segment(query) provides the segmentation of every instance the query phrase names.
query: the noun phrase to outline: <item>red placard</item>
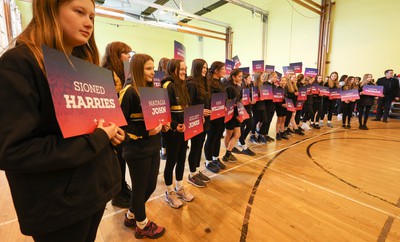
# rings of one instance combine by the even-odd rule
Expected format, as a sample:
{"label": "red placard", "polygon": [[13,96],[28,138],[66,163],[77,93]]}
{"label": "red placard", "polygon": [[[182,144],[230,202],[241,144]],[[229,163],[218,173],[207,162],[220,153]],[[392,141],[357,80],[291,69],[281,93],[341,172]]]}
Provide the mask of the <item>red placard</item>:
{"label": "red placard", "polygon": [[381,97],[383,97],[383,86],[368,85],[364,85],[363,88],[362,94],[365,95]]}
{"label": "red placard", "polygon": [[144,118],[146,130],[154,129],[153,128],[157,127],[160,123],[164,125],[171,121],[170,104],[167,89],[161,88],[139,87],[140,98],[142,110]]}
{"label": "red placard", "polygon": [[273,98],[273,94],[274,96],[273,92],[272,85],[261,85],[260,88],[260,100],[272,100]]}
{"label": "red placard", "polygon": [[304,101],[301,101],[297,100],[295,109],[298,110],[302,110],[303,109]]}
{"label": "red placard", "polygon": [[252,93],[252,99],[254,103],[254,101],[256,102],[260,100],[259,97],[259,90],[257,86],[253,86],[251,89]]}
{"label": "red placard", "polygon": [[357,89],[353,89],[349,90],[343,91],[341,93],[341,101],[352,101],[360,99],[359,93]]}
{"label": "red placard", "polygon": [[246,88],[244,89],[242,89],[242,102],[244,106],[246,106],[250,104],[250,89]]}
{"label": "red placard", "polygon": [[288,98],[285,98],[285,101],[287,108],[288,111],[292,112],[296,111],[296,109],[294,105],[292,100]]}
{"label": "red placard", "polygon": [[220,118],[225,116],[225,107],[226,93],[213,93],[211,99],[211,113],[210,120],[212,120]]}
{"label": "red placard", "polygon": [[57,119],[59,125],[63,136],[65,138],[92,133],[97,126],[95,120],[101,118],[105,120],[105,124],[112,122],[119,126],[126,126],[126,121],[121,110],[115,90],[112,72],[106,69],[99,67],[81,59],[71,56],[67,59],[64,53],[48,47],[43,46],[44,63]]}
{"label": "red placard", "polygon": [[184,109],[184,122],[185,126],[184,137],[185,141],[186,141],[199,134],[203,132],[203,116],[204,104],[200,104],[198,105],[190,106]]}
{"label": "red placard", "polygon": [[250,117],[245,108],[243,104],[239,102],[237,104],[238,114],[239,122],[242,122],[247,119],[250,118]]}
{"label": "red placard", "polygon": [[274,91],[274,95],[273,102],[283,102],[284,100],[284,94],[285,90],[281,88],[275,88]]}
{"label": "red placard", "polygon": [[229,100],[227,100],[226,103],[225,117],[224,121],[225,123],[231,120],[234,114],[235,100],[233,99]]}
{"label": "red placard", "polygon": [[334,89],[330,89],[330,92],[329,99],[333,100],[335,99],[339,99],[341,98],[340,93],[341,93],[341,89],[340,88],[336,88]]}
{"label": "red placard", "polygon": [[307,87],[299,87],[297,100],[302,101],[308,100],[307,99]]}
{"label": "red placard", "polygon": [[328,96],[328,97],[330,96],[330,92],[328,87],[319,86],[318,88],[319,90],[320,95],[323,96]]}

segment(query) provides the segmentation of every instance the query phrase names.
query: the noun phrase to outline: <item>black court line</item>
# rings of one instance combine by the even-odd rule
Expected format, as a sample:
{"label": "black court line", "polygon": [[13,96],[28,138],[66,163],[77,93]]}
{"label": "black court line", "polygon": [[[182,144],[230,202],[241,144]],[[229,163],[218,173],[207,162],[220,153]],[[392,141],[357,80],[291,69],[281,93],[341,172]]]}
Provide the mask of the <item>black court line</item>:
{"label": "black court line", "polygon": [[[380,233],[377,241],[379,242],[383,242],[386,241],[388,235],[391,229],[392,225],[394,221],[394,217],[389,216],[386,221]],[[397,202],[396,206],[400,208],[400,197],[399,200]]]}

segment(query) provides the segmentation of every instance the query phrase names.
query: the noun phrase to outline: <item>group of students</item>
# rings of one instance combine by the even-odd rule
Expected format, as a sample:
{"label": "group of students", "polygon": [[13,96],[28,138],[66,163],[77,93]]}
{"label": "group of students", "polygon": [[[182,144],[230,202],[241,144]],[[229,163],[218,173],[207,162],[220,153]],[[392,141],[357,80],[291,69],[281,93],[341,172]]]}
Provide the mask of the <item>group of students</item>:
{"label": "group of students", "polygon": [[[225,162],[237,162],[234,152],[249,155],[255,155],[246,144],[247,135],[251,132],[250,141],[264,143],[275,140],[268,135],[274,113],[278,116],[276,125],[277,139],[287,139],[288,131],[303,135],[300,125],[301,112],[288,112],[286,102],[275,103],[270,100],[252,101],[244,107],[250,118],[240,122],[238,108],[234,110],[233,118],[225,124],[224,117],[210,120],[212,93],[226,93],[227,99],[241,102],[242,88],[250,88],[254,85],[272,85],[274,89],[283,89],[286,97],[295,101],[298,94],[298,85],[303,85],[305,80],[301,75],[284,77],[278,80],[276,73],[259,73],[253,85],[252,76],[237,69],[233,70],[225,81],[220,81],[226,77],[225,63],[217,61],[210,66],[202,59],[193,59],[191,73],[187,78],[186,62],[172,58],[166,64],[166,74],[160,85],[168,91],[172,119],[170,123],[146,130],[140,103],[140,87],[153,87],[154,61],[150,55],[136,53],[130,60],[130,80],[125,75],[123,62],[130,58],[131,48],[122,42],[114,42],[108,45],[101,65],[112,71],[121,106],[127,125],[121,128],[99,117],[95,129],[92,133],[64,139],[56,116],[43,61],[42,45],[59,50],[68,58],[74,56],[99,66],[99,54],[93,33],[95,11],[93,0],[69,0],[63,1],[35,0],[33,4],[33,17],[26,29],[16,38],[14,44],[0,57],[0,74],[3,87],[0,91],[0,109],[2,114],[0,121],[2,132],[0,143],[0,169],[5,171],[22,233],[33,237],[34,241],[94,241],[107,202],[113,199],[112,204],[129,207],[124,219],[125,226],[134,229],[136,238],[159,238],[165,233],[165,228],[149,220],[146,214],[146,202],[155,190],[160,163],[160,150],[165,150],[166,160],[164,171],[165,200],[172,208],[181,208],[182,201],[191,202],[195,197],[182,186],[188,142],[184,138],[185,127],[183,117],[185,106],[204,104],[204,131],[192,138],[188,157],[190,173],[187,178],[188,182],[198,187],[205,187],[210,180],[200,169],[201,156],[204,149],[207,169],[215,173],[226,168]],[[309,120],[314,128],[328,114],[328,126],[332,126],[331,122],[335,101],[313,94],[304,106],[303,122]],[[339,88],[338,74],[334,71],[327,82],[322,83],[322,77],[318,76],[312,80],[332,88]],[[359,103],[359,112],[366,117],[362,123],[365,128],[371,99]],[[343,120],[349,125],[354,102],[344,102],[342,108],[346,116]],[[130,189],[125,180],[125,161],[133,183]],[[387,119],[387,104],[392,95],[380,101],[385,111],[382,118]],[[356,88],[353,79],[348,77],[343,89]],[[223,136],[226,149],[224,156],[219,158],[221,140]],[[386,89],[391,89],[397,84],[383,80]],[[368,75],[358,88],[370,83],[372,76]],[[394,98],[398,100],[398,82],[397,91]],[[241,150],[235,147],[239,141]],[[288,129],[290,123],[294,130]]]}

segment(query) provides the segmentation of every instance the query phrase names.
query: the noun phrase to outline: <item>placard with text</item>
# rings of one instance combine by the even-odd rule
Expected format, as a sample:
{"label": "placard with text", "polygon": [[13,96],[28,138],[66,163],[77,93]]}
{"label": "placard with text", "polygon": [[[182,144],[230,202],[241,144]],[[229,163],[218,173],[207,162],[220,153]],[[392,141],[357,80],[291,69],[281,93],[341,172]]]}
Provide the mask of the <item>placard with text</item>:
{"label": "placard with text", "polygon": [[184,45],[181,43],[175,40],[174,43],[174,58],[177,59],[181,60],[185,60],[186,53],[186,49]]}
{"label": "placard with text", "polygon": [[235,105],[235,99],[230,99],[232,100],[227,100],[226,102],[225,117],[224,122],[226,123],[228,122],[233,118]]}
{"label": "placard with text", "polygon": [[296,73],[302,73],[302,69],[303,63],[301,62],[297,62],[295,63],[290,63],[289,65],[294,72],[294,73],[298,74]]}
{"label": "placard with text", "polygon": [[265,71],[271,73],[273,73],[275,70],[275,66],[273,65],[265,65]]}
{"label": "placard with text", "polygon": [[328,97],[330,96],[330,92],[329,87],[320,86],[318,87],[320,96],[328,96]]}
{"label": "placard with text", "polygon": [[330,89],[329,99],[333,100],[337,99],[341,99],[340,92],[341,94],[341,90],[340,88],[336,88],[334,89]]}
{"label": "placard with text", "polygon": [[167,89],[161,88],[143,87],[139,87],[140,98],[142,110],[144,118],[146,130],[154,129],[153,128],[157,127],[160,123],[164,125],[171,121],[170,103],[169,100]]}
{"label": "placard with text", "polygon": [[220,118],[225,116],[225,107],[226,93],[212,93],[211,100],[211,113],[210,120],[212,120]]}
{"label": "placard with text", "polygon": [[316,68],[305,68],[305,74],[303,75],[311,77],[316,77],[318,74],[318,69]]}
{"label": "placard with text", "polygon": [[362,94],[365,95],[380,97],[383,97],[383,86],[368,85],[364,85],[363,88]]}
{"label": "placard with text", "polygon": [[185,126],[184,137],[185,141],[186,141],[199,134],[203,132],[203,116],[204,104],[200,104],[198,105],[190,106],[185,108],[184,111],[184,122]]}
{"label": "placard with text", "polygon": [[57,120],[64,138],[87,134],[93,132],[97,126],[96,121],[100,118],[105,119],[105,127],[110,122],[114,123],[118,126],[123,126],[127,124],[119,104],[113,80],[113,75],[111,71],[92,64],[79,58],[69,56],[69,61],[64,53],[48,47],[44,46],[42,47],[46,72]]}
{"label": "placard with text", "polygon": [[307,87],[299,87],[298,90],[298,95],[297,100],[302,101],[307,100]]}
{"label": "placard with text", "polygon": [[234,68],[235,62],[231,60],[226,59],[225,64],[225,68],[227,76],[228,74],[229,76]]}
{"label": "placard with text", "polygon": [[273,92],[273,90],[272,85],[261,85],[260,88],[260,100],[272,100],[274,95]]}
{"label": "placard with text", "polygon": [[296,111],[304,109],[303,108],[303,106],[305,101],[301,101],[297,100],[296,105],[295,107]]}
{"label": "placard with text", "polygon": [[253,74],[255,72],[263,72],[264,70],[264,60],[256,60],[252,61],[252,70]]}
{"label": "placard with text", "polygon": [[249,105],[250,103],[250,90],[249,88],[246,88],[242,89],[242,102],[244,106]]}
{"label": "placard with text", "polygon": [[285,90],[281,88],[275,88],[273,92],[274,92],[273,102],[283,102],[284,100],[284,98]]}
{"label": "placard with text", "polygon": [[[236,55],[231,59],[233,60],[235,64],[234,63],[234,68],[239,68],[241,65],[240,59],[239,59],[238,55]],[[249,73],[248,71],[247,73]]]}
{"label": "placard with text", "polygon": [[260,100],[259,95],[259,90],[257,86],[253,86],[252,88],[251,86],[252,97],[252,101],[255,102],[259,101]]}
{"label": "placard with text", "polygon": [[250,118],[250,117],[243,104],[239,102],[237,103],[238,117],[240,123],[241,121],[241,123],[245,120]]}
{"label": "placard with text", "polygon": [[357,89],[349,89],[351,90],[341,91],[341,101],[354,101],[360,99],[359,93]]}
{"label": "placard with text", "polygon": [[285,102],[287,107],[286,107],[288,111],[292,112],[296,111],[296,109],[294,105],[292,100],[288,98],[285,98]]}
{"label": "placard with text", "polygon": [[153,80],[153,86],[159,88],[161,88],[161,81],[165,76],[165,72],[163,71],[155,71],[155,74]]}

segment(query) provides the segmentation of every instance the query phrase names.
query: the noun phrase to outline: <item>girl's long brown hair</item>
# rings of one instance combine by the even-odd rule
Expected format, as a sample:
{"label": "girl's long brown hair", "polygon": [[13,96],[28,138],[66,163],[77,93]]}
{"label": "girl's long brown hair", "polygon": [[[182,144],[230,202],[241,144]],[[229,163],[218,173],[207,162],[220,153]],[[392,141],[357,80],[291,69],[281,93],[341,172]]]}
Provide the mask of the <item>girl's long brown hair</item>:
{"label": "girl's long brown hair", "polygon": [[195,85],[200,99],[210,99],[211,95],[209,85],[210,87],[209,81],[207,78],[207,73],[205,77],[202,76],[202,71],[204,64],[208,65],[204,59],[195,59],[192,61],[191,76],[193,76]]}
{"label": "girl's long brown hair", "polygon": [[132,79],[132,85],[137,94],[140,95],[138,89],[140,87],[149,87],[148,83],[145,79],[144,74],[144,67],[146,63],[150,60],[154,62],[153,58],[150,56],[146,54],[135,54],[131,60],[130,65],[130,71]]}
{"label": "girl's long brown hair", "polygon": [[[332,72],[329,77],[328,82],[329,89],[330,88],[340,88],[339,80],[339,76],[337,72]],[[336,80],[332,80],[331,77],[334,74],[336,74],[337,77]]]}
{"label": "girl's long brown hair", "polygon": [[123,61],[120,58],[122,53],[128,53],[132,51],[131,47],[129,46],[125,43],[116,41],[116,42],[109,43],[106,47],[106,51],[104,56],[102,60],[101,66],[107,69],[114,71],[120,79],[123,86],[126,79],[125,74]]}
{"label": "girl's long brown hair", "polygon": [[[44,74],[45,74],[44,61],[42,50],[42,45],[45,45],[63,52],[68,56],[65,50],[63,40],[63,33],[59,22],[58,9],[62,4],[72,1],[70,0],[36,0],[32,2],[33,13],[32,11],[32,19],[23,32],[18,36],[16,38],[15,42],[18,44],[26,44],[33,54]],[[86,44],[73,48],[72,55],[85,60],[96,65],[99,65],[99,55],[97,46],[94,37],[94,33],[93,33]],[[91,0],[93,4],[94,6],[94,0]]]}
{"label": "girl's long brown hair", "polygon": [[292,83],[291,79],[293,75],[294,74],[290,75],[289,74],[288,79],[286,87],[287,85],[287,89],[289,93],[293,93],[298,92],[297,82],[297,78],[295,83]]}
{"label": "girl's long brown hair", "polygon": [[215,88],[217,88],[221,85],[219,79],[218,81],[214,80],[213,75],[218,69],[218,71],[221,70],[225,65],[225,63],[218,61],[216,61],[212,63],[209,69],[208,76],[209,81],[211,86]]}
{"label": "girl's long brown hair", "polygon": [[168,62],[167,67],[167,76],[170,76],[174,81],[175,91],[176,93],[180,98],[181,105],[186,106],[190,105],[190,99],[189,94],[187,88],[186,81],[184,80],[180,80],[179,75],[181,61],[182,62],[184,61],[177,59],[172,59]]}

